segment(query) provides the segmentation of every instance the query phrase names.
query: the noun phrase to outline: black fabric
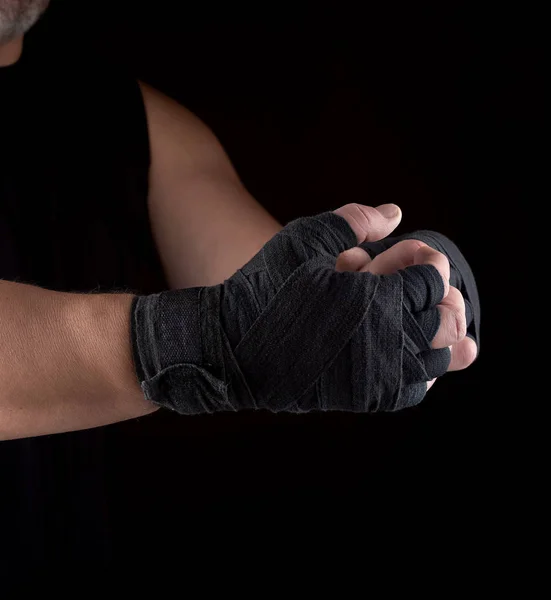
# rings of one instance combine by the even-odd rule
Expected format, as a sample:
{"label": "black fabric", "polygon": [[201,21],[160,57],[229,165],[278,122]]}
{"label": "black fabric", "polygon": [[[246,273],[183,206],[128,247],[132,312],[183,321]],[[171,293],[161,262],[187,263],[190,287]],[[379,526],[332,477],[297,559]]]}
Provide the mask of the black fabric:
{"label": "black fabric", "polygon": [[[419,409],[388,418],[384,415],[263,415],[261,411],[181,419],[167,411],[98,429],[0,443],[1,571],[6,574],[19,565],[27,577],[34,562],[90,567],[111,559],[134,570],[155,549],[190,539],[190,529],[197,528],[205,540],[205,527],[215,518],[247,528],[252,522],[262,530],[267,516],[316,514],[323,520],[356,506],[378,511],[387,481],[406,477],[403,492],[413,489],[418,497],[426,471],[440,483],[447,472],[456,499],[459,484],[473,481],[471,468],[481,460],[461,445],[467,430],[471,452],[473,444],[462,397],[472,395],[466,386],[476,368],[442,381],[444,399],[433,391]],[[146,209],[147,143],[143,110],[135,81],[94,56],[85,57],[82,44],[62,42],[54,53],[59,33],[72,31],[75,42],[94,16],[101,29],[86,32],[98,46],[115,8],[113,2],[94,12],[65,1],[57,31],[48,31],[40,23],[26,36],[24,58],[14,67],[0,68],[0,106],[3,112],[0,133],[0,278],[44,284],[52,289],[83,291],[128,288],[145,295],[168,289],[150,232]],[[182,18],[167,36],[166,19],[159,16],[155,38],[143,11],[143,27],[129,37],[128,13],[123,14],[111,37],[138,72],[162,90],[171,90],[201,115],[222,137],[255,196],[281,217],[296,214],[300,201],[302,214],[312,214],[320,205],[337,208],[335,198],[356,197],[363,188],[366,169],[386,174],[372,180],[375,190],[386,194],[418,215],[420,225],[432,214],[446,214],[440,197],[432,204],[410,187],[386,148],[387,137],[372,129],[370,111],[355,97],[354,78],[346,76],[351,91],[333,97],[335,118],[320,110],[342,86],[330,76],[316,49],[316,61],[302,52],[305,30],[297,29],[294,44],[267,57],[268,41],[250,63],[251,36],[259,27],[242,22],[237,45],[233,26],[213,28],[188,21],[188,35],[182,36]],[[475,192],[482,201],[488,190],[472,184],[464,195],[460,187],[475,171],[466,170],[466,180],[446,176],[462,203]],[[454,214],[457,231],[473,230],[471,211]],[[184,61],[203,43],[205,31],[213,49],[198,60]],[[272,165],[288,154],[285,177],[275,177]],[[393,120],[406,106],[389,104],[393,94],[383,100]],[[435,113],[422,93],[412,107]],[[363,132],[370,141],[359,145],[347,131]],[[431,146],[425,120],[418,142]],[[309,119],[315,138],[300,135]],[[437,172],[462,161],[443,159]],[[226,44],[235,50],[224,58],[218,50]],[[480,165],[487,173],[488,164],[481,145]],[[365,54],[354,52],[360,67],[365,68]],[[443,120],[451,103],[439,103]],[[172,38],[168,46],[148,41]],[[384,72],[389,62],[375,61]],[[11,154],[16,151],[23,162],[16,163]],[[430,65],[424,73],[434,80]],[[444,471],[435,461],[446,460]],[[179,43],[187,39],[187,53]],[[243,70],[227,68],[242,63]]]}
{"label": "black fabric", "polygon": [[[334,271],[337,255],[356,245],[356,237],[346,220],[331,211],[294,220],[268,242],[254,258],[221,285],[164,292],[133,299],[131,325],[136,371],[146,399],[185,415],[262,407],[273,412],[307,412],[313,410],[335,410],[359,412],[392,411],[412,406],[423,399],[427,381],[449,366],[449,351],[429,351],[439,318],[434,308],[444,297],[444,285],[441,276],[433,265],[415,265],[390,276]],[[425,312],[426,319],[416,319]]]}
{"label": "black fabric", "polygon": [[[94,57],[79,53],[77,69],[74,56],[65,48],[56,49],[38,24],[26,37],[23,57],[14,65],[0,69],[0,278],[66,291],[99,291],[129,290],[135,293],[152,293],[168,287],[150,230],[147,207],[147,180],[149,153],[146,119],[138,83]],[[121,431],[115,426],[52,436],[0,442],[0,506],[3,515],[1,556],[5,550],[10,561],[24,560],[24,564],[77,556],[82,561],[108,560],[113,551],[113,513],[123,480],[113,441]],[[137,426],[146,429],[147,421]]]}
{"label": "black fabric", "polygon": [[[466,259],[455,243],[441,233],[428,230],[420,230],[399,236],[389,237],[376,242],[363,242],[359,246],[367,252],[372,259],[400,241],[411,239],[417,239],[446,255],[450,264],[450,284],[460,291],[465,301],[465,306],[467,326],[467,335],[473,339],[477,345],[477,351],[480,352],[480,325],[481,311],[478,291],[473,272]],[[421,327],[431,327],[426,323],[427,313],[421,319]],[[416,289],[415,282],[412,282],[412,290]]]}

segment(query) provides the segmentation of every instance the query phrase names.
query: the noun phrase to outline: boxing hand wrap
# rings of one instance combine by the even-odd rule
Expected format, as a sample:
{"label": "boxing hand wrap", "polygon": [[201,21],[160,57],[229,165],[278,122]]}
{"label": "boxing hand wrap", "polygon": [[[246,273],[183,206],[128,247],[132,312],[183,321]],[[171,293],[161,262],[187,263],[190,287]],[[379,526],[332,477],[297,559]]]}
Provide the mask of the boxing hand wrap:
{"label": "boxing hand wrap", "polygon": [[146,399],[185,415],[249,409],[296,412],[315,410],[337,410],[363,412],[399,409],[419,403],[426,393],[426,382],[447,369],[450,350],[430,350],[430,343],[438,328],[439,314],[435,307],[443,298],[444,286],[438,270],[430,265],[417,265],[391,275],[335,271],[337,256],[357,244],[356,235],[345,219],[330,211],[316,216],[296,219],[279,232],[243,267],[221,285],[173,290],[133,299],[131,321],[133,355],[138,378]]}
{"label": "boxing hand wrap", "polygon": [[411,239],[419,240],[436,250],[443,253],[448,259],[450,266],[450,285],[456,287],[461,293],[465,302],[467,329],[467,335],[476,342],[478,354],[480,350],[480,328],[481,310],[478,290],[472,270],[464,256],[455,243],[445,236],[437,232],[428,230],[418,230],[418,231],[400,236],[391,237],[375,242],[360,242],[359,247],[365,250],[372,259],[379,254],[390,248],[400,241]]}

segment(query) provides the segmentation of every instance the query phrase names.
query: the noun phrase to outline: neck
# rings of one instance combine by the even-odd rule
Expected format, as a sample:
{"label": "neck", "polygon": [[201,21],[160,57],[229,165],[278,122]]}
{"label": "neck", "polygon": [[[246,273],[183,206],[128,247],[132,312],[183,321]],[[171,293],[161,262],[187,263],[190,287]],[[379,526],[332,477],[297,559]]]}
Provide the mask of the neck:
{"label": "neck", "polygon": [[23,43],[23,35],[13,40],[4,44],[0,44],[0,67],[12,65],[18,61],[22,53]]}

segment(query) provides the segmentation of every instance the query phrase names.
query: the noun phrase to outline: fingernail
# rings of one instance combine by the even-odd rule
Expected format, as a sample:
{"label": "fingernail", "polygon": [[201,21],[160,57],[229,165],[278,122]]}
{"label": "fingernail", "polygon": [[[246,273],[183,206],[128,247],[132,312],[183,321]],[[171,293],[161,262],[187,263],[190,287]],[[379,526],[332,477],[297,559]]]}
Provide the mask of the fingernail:
{"label": "fingernail", "polygon": [[384,204],[379,206],[375,207],[385,218],[390,219],[395,217],[399,215],[400,210],[398,206],[394,204]]}

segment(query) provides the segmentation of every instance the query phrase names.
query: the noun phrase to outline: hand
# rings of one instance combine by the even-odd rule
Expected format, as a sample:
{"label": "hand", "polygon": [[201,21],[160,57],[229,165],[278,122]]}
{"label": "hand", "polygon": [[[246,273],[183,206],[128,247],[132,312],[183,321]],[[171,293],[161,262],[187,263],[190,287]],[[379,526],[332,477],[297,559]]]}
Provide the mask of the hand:
{"label": "hand", "polygon": [[[448,347],[459,342],[465,334],[465,312],[450,291],[450,278],[466,273],[468,293],[472,298],[476,325],[479,321],[478,295],[469,265],[454,246],[452,256],[434,250],[429,238],[398,273],[339,272],[335,269],[339,255],[360,245],[370,253],[370,244],[380,248],[373,256],[383,254],[388,236],[401,220],[397,206],[387,218],[384,207],[376,209],[351,203],[339,209],[291,221],[245,265],[222,284],[168,291],[136,298],[132,309],[132,339],[138,378],[148,400],[186,415],[248,409],[293,412],[337,410],[355,412],[397,411],[420,404],[426,394],[428,381],[445,373],[452,357]],[[445,324],[459,312],[453,336]],[[383,257],[369,262],[371,269],[384,266]],[[444,253],[453,242],[448,240],[439,248]]]}
{"label": "hand", "polygon": [[[470,338],[466,336],[465,303],[458,289],[449,285],[449,262],[445,255],[431,248],[425,243],[419,240],[404,240],[378,255],[372,260],[365,250],[359,247],[355,247],[340,254],[337,260],[336,271],[370,272],[379,275],[391,274],[414,264],[433,264],[443,276],[448,290],[445,299],[437,306],[441,317],[441,325],[432,343],[433,348],[449,347],[451,352],[451,360],[448,371],[464,370],[474,362],[477,352],[476,343]],[[334,211],[346,218],[348,222],[357,222],[358,227],[370,232],[368,241],[375,241],[381,239],[381,233],[393,231],[401,220],[401,211],[397,206],[388,204],[376,209],[362,205],[347,205]],[[356,214],[356,206],[364,214],[366,221],[361,221],[362,217]],[[434,384],[436,378],[428,383],[427,390]],[[384,215],[392,215],[393,209],[396,213],[390,217]]]}

